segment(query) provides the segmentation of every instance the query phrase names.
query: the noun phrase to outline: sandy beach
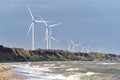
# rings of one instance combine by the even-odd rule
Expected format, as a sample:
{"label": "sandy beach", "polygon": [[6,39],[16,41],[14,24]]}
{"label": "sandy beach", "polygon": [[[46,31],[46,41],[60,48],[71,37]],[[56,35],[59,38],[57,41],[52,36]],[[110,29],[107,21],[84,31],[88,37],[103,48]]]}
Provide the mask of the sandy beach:
{"label": "sandy beach", "polygon": [[11,71],[15,68],[11,66],[6,64],[0,64],[0,80],[24,80],[21,78],[16,76],[16,75]]}

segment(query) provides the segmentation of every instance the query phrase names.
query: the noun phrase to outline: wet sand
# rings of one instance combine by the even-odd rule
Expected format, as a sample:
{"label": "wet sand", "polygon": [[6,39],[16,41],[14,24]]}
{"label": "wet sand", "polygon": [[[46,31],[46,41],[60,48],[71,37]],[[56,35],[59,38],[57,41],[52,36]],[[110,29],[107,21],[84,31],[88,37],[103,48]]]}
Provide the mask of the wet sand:
{"label": "wet sand", "polygon": [[12,70],[15,68],[11,66],[6,64],[0,64],[0,80],[24,80],[22,78],[18,77],[14,74]]}

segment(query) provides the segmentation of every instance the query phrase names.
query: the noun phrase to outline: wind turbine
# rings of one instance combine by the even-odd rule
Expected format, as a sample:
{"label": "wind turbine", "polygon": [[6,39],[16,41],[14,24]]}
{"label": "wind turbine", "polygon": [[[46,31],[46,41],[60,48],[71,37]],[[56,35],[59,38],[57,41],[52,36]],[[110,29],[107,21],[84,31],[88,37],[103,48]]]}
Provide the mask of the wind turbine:
{"label": "wind turbine", "polygon": [[75,42],[73,41],[71,41],[72,47],[72,51],[75,52],[75,48],[83,45],[79,44],[75,44]]}
{"label": "wind turbine", "polygon": [[83,48],[85,49],[84,50],[88,53],[89,53],[89,48],[91,47],[87,46]]}
{"label": "wind turbine", "polygon": [[32,22],[27,33],[27,37],[31,29],[32,31],[32,50],[34,50],[35,49],[34,44],[35,39],[33,38],[35,38],[34,35],[34,26],[35,22],[40,22],[40,23],[44,21],[39,20],[35,20],[35,18],[34,18],[31,10],[29,6],[27,4],[27,7],[32,19]]}
{"label": "wind turbine", "polygon": [[71,51],[71,42],[68,40],[67,39],[68,45],[68,51]]}
{"label": "wind turbine", "polygon": [[81,45],[81,52],[84,52],[85,48],[85,46]]}
{"label": "wind turbine", "polygon": [[74,41],[71,40],[72,48],[72,52],[76,51],[75,50],[75,45]]}
{"label": "wind turbine", "polygon": [[[46,27],[45,35],[46,39],[46,48],[49,49],[51,48],[51,39],[52,39],[58,42],[59,41],[55,39],[52,35],[52,27],[56,26],[61,24],[61,23],[50,25],[47,24],[47,21],[43,20],[43,18],[41,18],[41,19],[45,25]],[[50,27],[50,31],[49,33],[49,29]]]}
{"label": "wind turbine", "polygon": [[90,46],[87,46],[87,53],[91,52],[90,51]]}
{"label": "wind turbine", "polygon": [[81,47],[83,45],[81,44],[76,44],[73,46],[77,47]]}
{"label": "wind turbine", "polygon": [[56,42],[60,42],[52,36],[52,29],[53,27],[61,24],[62,23],[60,23],[51,25],[48,26],[50,30],[49,35],[49,48],[52,49],[52,39],[56,41]]}
{"label": "wind turbine", "polygon": [[97,51],[99,54],[101,52],[101,48],[99,47]]}

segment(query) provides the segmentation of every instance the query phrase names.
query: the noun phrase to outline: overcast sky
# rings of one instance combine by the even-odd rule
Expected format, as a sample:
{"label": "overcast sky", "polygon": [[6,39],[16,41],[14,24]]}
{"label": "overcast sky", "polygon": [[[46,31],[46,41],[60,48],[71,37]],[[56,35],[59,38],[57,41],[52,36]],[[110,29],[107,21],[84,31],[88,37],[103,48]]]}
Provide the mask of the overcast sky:
{"label": "overcast sky", "polygon": [[[31,17],[26,6],[27,5],[29,5],[35,18],[39,20],[39,16],[43,17],[45,20],[52,21],[48,24],[61,23],[63,23],[62,24],[53,28],[53,35],[56,39],[60,41],[60,43],[53,41],[53,48],[58,49],[62,49],[67,50],[67,40],[72,40],[76,42],[77,43],[81,43],[85,46],[90,46],[90,51],[95,51],[100,47],[103,52],[117,53],[117,55],[120,51],[120,0],[0,0],[0,44],[5,46],[12,47],[18,47],[27,49],[31,49],[31,32],[27,37],[26,34],[31,23]],[[35,48],[46,48],[44,39],[45,35],[45,28],[44,24],[40,24],[36,23],[35,26]]]}

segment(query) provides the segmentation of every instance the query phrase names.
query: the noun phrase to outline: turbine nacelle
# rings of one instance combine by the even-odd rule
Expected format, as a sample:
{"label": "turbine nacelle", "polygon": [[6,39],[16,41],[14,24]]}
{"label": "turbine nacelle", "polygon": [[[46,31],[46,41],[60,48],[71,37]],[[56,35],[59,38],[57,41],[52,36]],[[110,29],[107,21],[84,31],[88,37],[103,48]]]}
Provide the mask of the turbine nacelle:
{"label": "turbine nacelle", "polygon": [[37,21],[33,20],[32,20],[33,23]]}

